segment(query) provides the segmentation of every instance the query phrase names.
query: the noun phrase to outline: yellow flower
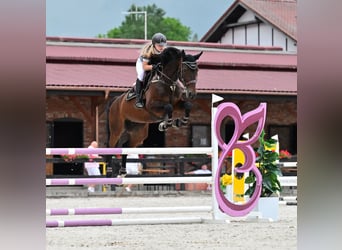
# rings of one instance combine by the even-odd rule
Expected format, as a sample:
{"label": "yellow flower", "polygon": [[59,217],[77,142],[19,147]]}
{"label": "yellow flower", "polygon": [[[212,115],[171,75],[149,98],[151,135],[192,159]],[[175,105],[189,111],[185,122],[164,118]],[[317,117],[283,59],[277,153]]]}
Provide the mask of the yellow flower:
{"label": "yellow flower", "polygon": [[223,186],[231,185],[232,183],[232,176],[227,174],[224,174],[221,178],[221,182]]}

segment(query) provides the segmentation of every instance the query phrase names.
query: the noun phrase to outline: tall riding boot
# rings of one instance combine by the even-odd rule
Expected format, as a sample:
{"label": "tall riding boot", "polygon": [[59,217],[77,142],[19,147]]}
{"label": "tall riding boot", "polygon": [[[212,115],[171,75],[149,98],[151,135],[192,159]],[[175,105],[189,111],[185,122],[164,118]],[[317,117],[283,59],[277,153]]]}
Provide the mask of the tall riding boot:
{"label": "tall riding boot", "polygon": [[143,108],[144,106],[142,99],[142,88],[143,82],[138,79],[136,81],[135,91],[136,89],[136,101],[135,106],[138,108]]}

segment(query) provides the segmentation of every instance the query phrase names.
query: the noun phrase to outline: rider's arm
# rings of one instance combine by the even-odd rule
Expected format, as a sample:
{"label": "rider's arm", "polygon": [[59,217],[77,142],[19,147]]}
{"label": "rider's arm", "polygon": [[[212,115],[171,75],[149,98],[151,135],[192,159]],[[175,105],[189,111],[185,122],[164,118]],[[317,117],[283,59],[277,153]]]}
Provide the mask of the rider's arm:
{"label": "rider's arm", "polygon": [[145,60],[143,60],[143,67],[144,71],[148,71],[152,70],[152,68],[153,66],[147,63],[149,62]]}

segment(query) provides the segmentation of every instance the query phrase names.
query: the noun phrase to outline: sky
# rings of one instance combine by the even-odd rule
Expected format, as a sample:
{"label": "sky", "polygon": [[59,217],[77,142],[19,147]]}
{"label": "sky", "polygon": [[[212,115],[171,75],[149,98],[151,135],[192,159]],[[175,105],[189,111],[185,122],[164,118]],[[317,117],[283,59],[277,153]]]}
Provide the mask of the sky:
{"label": "sky", "polygon": [[106,34],[109,30],[120,26],[125,19],[125,15],[122,13],[128,10],[132,4],[139,6],[145,6],[155,4],[166,12],[165,17],[169,17],[178,19],[183,24],[192,30],[191,38],[196,32],[200,40],[204,35],[223,14],[233,2],[233,0],[153,0],[61,0],[46,0],[46,36],[74,37],[87,38],[91,38],[95,37],[99,34]]}

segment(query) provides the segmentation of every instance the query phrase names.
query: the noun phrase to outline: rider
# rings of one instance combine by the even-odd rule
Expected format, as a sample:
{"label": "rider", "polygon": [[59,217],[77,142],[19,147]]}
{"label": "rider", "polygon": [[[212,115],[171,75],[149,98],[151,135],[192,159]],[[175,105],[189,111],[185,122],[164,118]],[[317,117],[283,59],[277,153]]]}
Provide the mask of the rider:
{"label": "rider", "polygon": [[135,104],[137,108],[142,108],[144,105],[142,99],[142,94],[141,94],[144,87],[143,84],[144,77],[145,75],[145,71],[149,71],[153,69],[153,70],[157,68],[157,65],[148,65],[150,57],[154,54],[159,54],[163,51],[167,44],[167,41],[166,36],[161,33],[157,33],[153,35],[151,43],[145,45],[142,50],[138,59],[137,60],[136,65],[137,77],[135,91],[136,89],[136,104]]}

